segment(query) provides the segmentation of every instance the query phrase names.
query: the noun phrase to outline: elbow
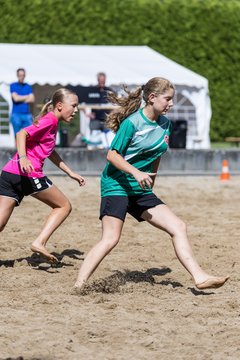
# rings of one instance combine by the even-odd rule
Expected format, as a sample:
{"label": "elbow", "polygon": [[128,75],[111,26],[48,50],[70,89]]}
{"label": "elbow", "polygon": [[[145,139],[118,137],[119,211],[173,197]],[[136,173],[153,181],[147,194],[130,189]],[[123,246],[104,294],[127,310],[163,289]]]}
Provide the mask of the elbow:
{"label": "elbow", "polygon": [[119,154],[115,151],[117,150],[109,150],[107,153],[106,158],[108,162],[112,162],[116,157],[116,154]]}
{"label": "elbow", "polygon": [[16,133],[16,140],[20,140],[18,139],[20,138],[22,133],[23,133],[23,130],[20,130],[20,131]]}
{"label": "elbow", "polygon": [[111,154],[109,150],[106,156],[107,161],[110,162],[111,160]]}
{"label": "elbow", "polygon": [[23,129],[20,130],[20,131],[16,133],[16,141],[17,141],[22,138],[25,137],[26,139],[27,135],[27,132]]}
{"label": "elbow", "polygon": [[15,138],[16,136],[16,143],[18,146],[21,136],[22,130],[20,130],[20,131],[16,133]]}

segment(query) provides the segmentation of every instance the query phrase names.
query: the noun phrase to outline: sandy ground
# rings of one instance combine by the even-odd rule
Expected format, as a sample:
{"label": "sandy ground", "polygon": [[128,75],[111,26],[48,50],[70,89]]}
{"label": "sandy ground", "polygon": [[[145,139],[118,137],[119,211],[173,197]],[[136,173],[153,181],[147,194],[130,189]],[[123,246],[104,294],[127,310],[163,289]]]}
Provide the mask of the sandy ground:
{"label": "sandy ground", "polygon": [[80,266],[86,253],[99,238],[102,226],[98,219],[99,197],[99,178],[87,178],[86,188],[78,188],[74,181],[65,177],[52,177],[53,182],[71,199],[73,207],[71,215],[50,239],[48,247],[62,262],[53,268],[37,255],[30,252],[29,246],[39,230],[48,211],[47,207],[31,197],[26,198],[20,207],[16,209],[1,237],[0,248],[0,300],[1,304],[0,349],[0,359],[49,360],[76,360],[80,359],[115,360],[156,360],[240,359],[240,267],[239,263],[240,205],[239,176],[223,183],[216,177],[158,177],[155,191],[188,225],[188,231],[195,254],[203,268],[217,275],[230,275],[231,279],[221,289],[200,291],[195,288],[190,276],[182,267],[176,258],[168,235],[144,223],[139,224],[129,216],[126,221],[121,242],[103,262],[91,279],[91,290],[85,296],[73,295],[72,290]]}

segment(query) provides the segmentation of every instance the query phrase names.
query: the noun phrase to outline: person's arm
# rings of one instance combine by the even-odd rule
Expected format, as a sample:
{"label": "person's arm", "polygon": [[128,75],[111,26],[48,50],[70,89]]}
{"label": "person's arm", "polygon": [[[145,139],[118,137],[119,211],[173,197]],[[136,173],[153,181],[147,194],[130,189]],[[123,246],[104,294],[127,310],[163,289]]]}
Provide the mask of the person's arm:
{"label": "person's arm", "polygon": [[27,103],[34,103],[35,99],[35,97],[33,93],[32,93],[28,95],[27,96],[27,97],[24,102]]}
{"label": "person's arm", "polygon": [[12,92],[11,95],[14,102],[26,102],[26,101],[29,96],[30,95],[20,95],[15,92]]}
{"label": "person's arm", "polygon": [[84,111],[86,117],[87,117],[91,120],[97,119],[96,118],[96,114],[93,112],[92,111],[88,113],[86,113],[85,109]]}
{"label": "person's arm", "polygon": [[155,174],[157,173],[146,173],[139,170],[130,164],[115,150],[109,150],[107,154],[107,160],[114,166],[118,169],[133,176],[136,180],[142,189],[145,189],[146,187],[151,188],[153,184],[153,180],[152,177],[157,175]]}
{"label": "person's arm", "polygon": [[19,157],[19,161],[21,170],[22,172],[31,173],[34,169],[34,168],[30,160],[28,160],[26,150],[26,141],[28,136],[29,136],[27,132],[23,129],[16,134],[16,144]]}
{"label": "person's arm", "polygon": [[54,150],[49,157],[50,160],[58,167],[69,176],[73,179],[77,181],[81,187],[82,186],[85,185],[85,180],[83,177],[76,173],[71,170],[64,162],[58,153]]}

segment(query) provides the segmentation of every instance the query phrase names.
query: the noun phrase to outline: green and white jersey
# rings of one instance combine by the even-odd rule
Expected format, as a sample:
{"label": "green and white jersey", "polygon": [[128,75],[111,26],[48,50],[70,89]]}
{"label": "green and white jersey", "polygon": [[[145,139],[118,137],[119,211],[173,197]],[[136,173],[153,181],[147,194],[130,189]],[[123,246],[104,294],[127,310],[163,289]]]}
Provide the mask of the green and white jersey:
{"label": "green and white jersey", "polygon": [[[159,116],[158,120],[155,122],[150,121],[143,113],[142,108],[125,119],[121,124],[114,138],[110,149],[115,150],[127,161],[132,165],[141,171],[146,172],[152,172],[155,160],[160,157],[168,148],[169,137],[171,130],[171,122],[166,116]],[[113,195],[124,196],[131,196],[151,193],[152,189],[148,189],[143,190],[133,176],[119,170],[110,163],[108,162],[101,176],[101,196],[104,197]]]}

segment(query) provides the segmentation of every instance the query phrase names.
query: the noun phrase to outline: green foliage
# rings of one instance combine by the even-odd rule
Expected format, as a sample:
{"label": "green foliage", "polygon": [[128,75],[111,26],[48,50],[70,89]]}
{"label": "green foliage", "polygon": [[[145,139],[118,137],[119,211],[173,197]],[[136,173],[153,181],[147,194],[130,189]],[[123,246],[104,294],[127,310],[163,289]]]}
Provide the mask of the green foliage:
{"label": "green foliage", "polygon": [[66,44],[97,45],[148,45],[162,54],[204,76],[208,78],[213,112],[211,124],[211,137],[213,141],[221,141],[227,136],[240,136],[240,122],[238,118],[240,111],[238,96],[240,84],[240,0],[96,0],[0,0],[0,12],[1,16],[0,29],[0,42],[13,43]]}

